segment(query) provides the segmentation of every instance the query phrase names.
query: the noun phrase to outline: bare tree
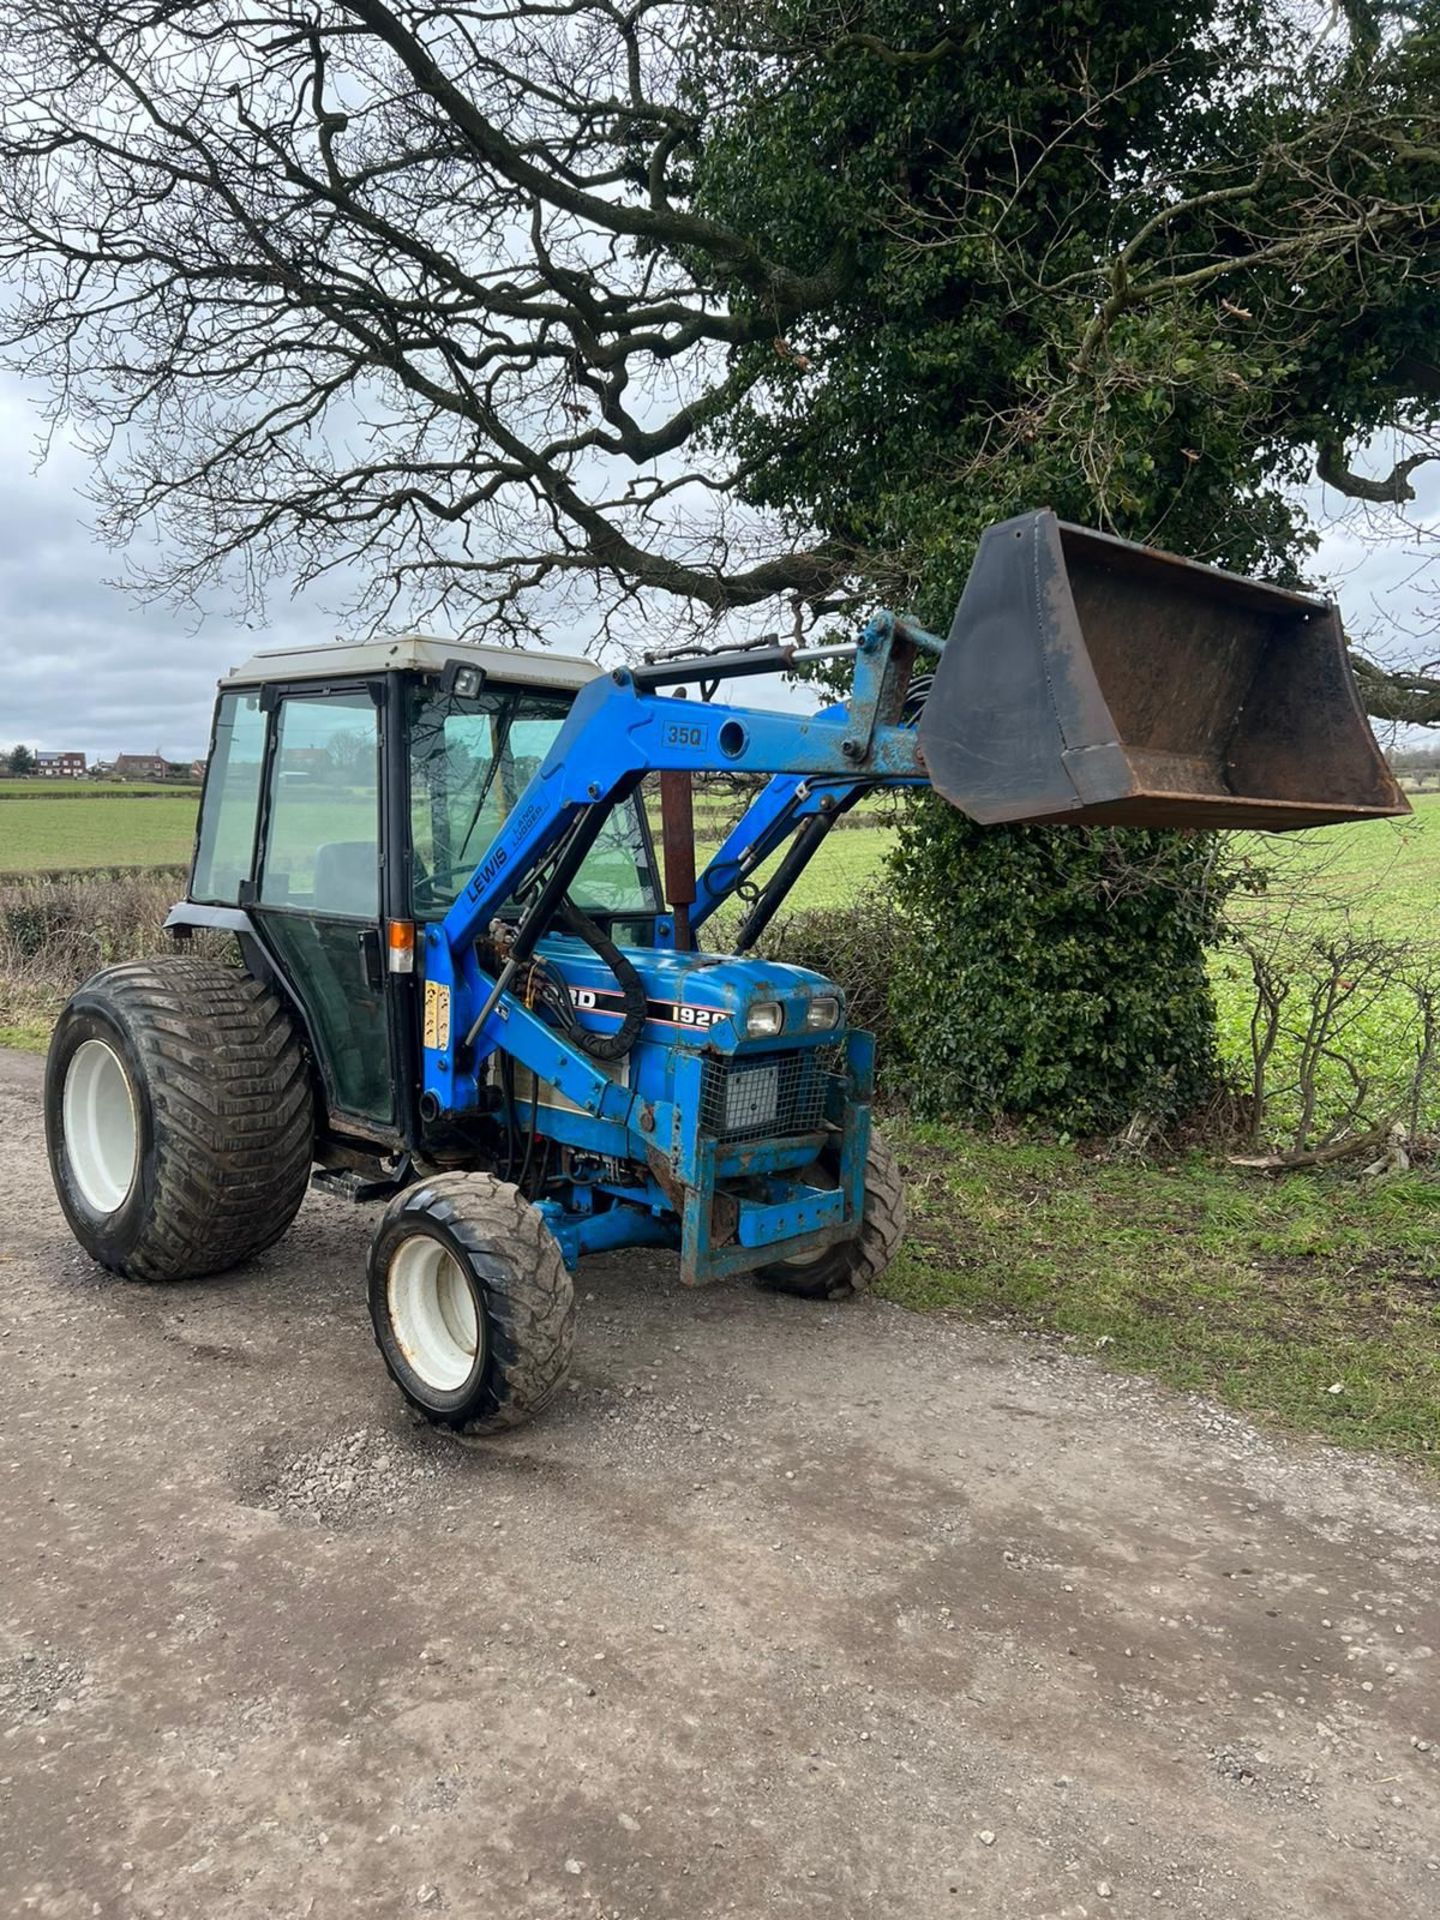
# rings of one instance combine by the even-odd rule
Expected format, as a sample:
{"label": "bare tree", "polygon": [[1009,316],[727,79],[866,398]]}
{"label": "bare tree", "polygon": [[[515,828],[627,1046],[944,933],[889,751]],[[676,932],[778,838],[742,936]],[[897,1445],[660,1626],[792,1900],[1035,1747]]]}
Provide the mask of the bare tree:
{"label": "bare tree", "polygon": [[[870,592],[906,591],[908,561],[747,505],[754,462],[725,452],[713,429],[745,401],[764,408],[770,371],[795,372],[797,329],[818,330],[857,280],[853,245],[802,268],[707,208],[695,185],[710,126],[724,119],[753,65],[731,69],[715,50],[742,39],[767,71],[865,43],[841,3],[798,46],[732,0],[254,0],[19,0],[0,7],[0,263],[14,292],[6,333],[12,364],[51,383],[54,412],[95,454],[101,530],[117,546],[158,531],[157,558],[133,569],[142,589],[185,597],[229,573],[257,595],[278,570],[302,584],[352,568],[371,617],[440,612],[461,628],[483,620],[531,631],[547,598],[598,586],[611,608],[657,594],[710,615],[788,597],[801,619]],[[1197,193],[1174,181],[1096,182],[1116,199],[1114,244],[1088,265],[1034,275],[1022,244],[1014,249],[1015,298],[1061,300],[1077,325],[1055,389],[993,424],[1000,453],[1072,411],[1097,415],[1118,372],[1108,346],[1121,321],[1206,286],[1216,297],[1273,267],[1298,284],[1342,257],[1394,261],[1430,231],[1430,187],[1366,196],[1334,158],[1362,138],[1379,158],[1436,137],[1401,109],[1355,124],[1333,114]],[[914,247],[1009,244],[996,196],[962,197],[908,230]],[[955,54],[950,37],[914,51],[868,36],[875,60],[919,64]],[[1094,83],[1084,77],[1067,133],[1083,146]],[[1328,479],[1353,478],[1338,440],[1317,448]],[[1401,499],[1415,463],[1375,485]]]}
{"label": "bare tree", "polygon": [[[700,132],[679,80],[707,6],[585,0],[468,6],[262,0],[260,5],[42,2],[4,10],[0,201],[6,270],[20,289],[8,332],[18,365],[57,382],[56,407],[99,455],[102,528],[115,542],[158,522],[167,558],[141,585],[186,593],[238,559],[260,585],[282,548],[303,581],[358,560],[375,582],[374,611],[405,597],[522,618],[526,593],[577,573],[665,591],[719,610],[788,592],[824,592],[848,571],[844,557],[801,539],[769,544],[723,509],[740,476],[686,471],[678,457],[737,386],[726,352],[836,298],[846,262],[805,277],[689,208],[686,179]],[[721,277],[751,294],[742,314],[715,293]],[[696,489],[721,508],[692,516],[683,505]]]}

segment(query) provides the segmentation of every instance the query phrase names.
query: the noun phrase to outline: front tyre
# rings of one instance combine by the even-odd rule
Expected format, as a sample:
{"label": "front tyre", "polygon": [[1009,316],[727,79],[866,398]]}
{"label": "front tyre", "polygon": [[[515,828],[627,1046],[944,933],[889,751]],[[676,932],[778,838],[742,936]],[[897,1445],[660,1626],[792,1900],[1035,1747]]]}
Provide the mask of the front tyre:
{"label": "front tyre", "polygon": [[519,1425],[549,1405],[569,1371],[575,1313],[573,1286],[558,1246],[540,1214],[514,1186],[484,1173],[451,1173],[425,1180],[399,1194],[389,1205],[374,1236],[369,1261],[369,1306],[377,1343],[387,1368],[407,1400],[431,1422],[475,1435]]}
{"label": "front tyre", "polygon": [[[755,1276],[758,1283],[772,1290],[817,1300],[840,1300],[866,1293],[888,1268],[900,1246],[907,1225],[903,1179],[891,1148],[879,1133],[871,1129],[867,1163],[864,1209],[859,1233],[851,1239],[807,1255],[801,1255],[760,1268]],[[832,1186],[838,1183],[835,1170],[817,1163],[811,1175],[815,1185]]]}
{"label": "front tyre", "polygon": [[233,1267],[278,1239],[292,1222],[307,1189],[313,1149],[314,1116],[308,1067],[291,1017],[271,992],[237,969],[199,958],[168,956],[108,967],[77,990],[59,1017],[48,1053],[45,1090],[47,1145],[52,1176],[63,1211],[81,1247],[103,1266],[149,1282],[189,1279]]}

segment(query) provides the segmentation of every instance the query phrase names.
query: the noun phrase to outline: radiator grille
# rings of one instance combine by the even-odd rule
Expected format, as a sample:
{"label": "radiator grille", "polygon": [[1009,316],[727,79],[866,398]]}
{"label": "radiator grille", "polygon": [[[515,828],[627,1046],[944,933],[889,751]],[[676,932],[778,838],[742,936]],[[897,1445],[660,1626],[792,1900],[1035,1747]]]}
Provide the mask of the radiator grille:
{"label": "radiator grille", "polygon": [[699,1123],[702,1132],[722,1142],[779,1138],[819,1131],[824,1123],[828,1093],[842,1066],[838,1047],[815,1047],[797,1051],[746,1058],[706,1059],[702,1080]]}

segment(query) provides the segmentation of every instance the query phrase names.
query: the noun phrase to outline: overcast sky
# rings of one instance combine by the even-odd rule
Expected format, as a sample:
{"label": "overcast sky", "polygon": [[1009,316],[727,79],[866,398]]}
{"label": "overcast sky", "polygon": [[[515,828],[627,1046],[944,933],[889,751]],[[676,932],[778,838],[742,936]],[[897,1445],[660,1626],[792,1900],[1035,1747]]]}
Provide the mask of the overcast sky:
{"label": "overcast sky", "polygon": [[7,454],[0,472],[0,747],[22,742],[36,749],[78,749],[109,760],[117,751],[154,752],[186,761],[207,749],[215,680],[259,645],[282,645],[293,638],[331,637],[336,625],[317,610],[277,605],[267,635],[254,635],[233,619],[211,617],[197,628],[194,619],[140,603],[107,582],[121,570],[119,556],[100,545],[89,529],[91,510],[82,495],[90,471],[86,460],[71,448],[57,444],[42,468],[35,465],[40,422],[13,378],[0,373],[0,443]]}
{"label": "overcast sky", "polygon": [[[319,602],[295,604],[276,597],[264,632],[249,631],[232,617],[215,612],[201,622],[140,603],[106,581],[119,571],[119,557],[100,546],[88,529],[87,462],[70,448],[58,446],[38,471],[34,461],[40,422],[14,379],[0,374],[0,441],[7,455],[0,477],[0,748],[22,742],[36,749],[80,749],[92,758],[159,750],[172,759],[188,759],[206,750],[215,679],[255,649],[332,638],[341,624]],[[1327,532],[1319,569],[1342,602],[1350,629],[1378,653],[1415,659],[1422,655],[1421,632],[1436,621],[1427,575],[1440,584],[1432,545],[1394,530],[1378,540],[1355,517]],[[1420,470],[1421,498],[1411,510],[1418,524],[1440,526],[1439,467]],[[556,649],[580,651],[583,636],[556,633]],[[755,681],[742,697],[762,705],[771,683]],[[1387,450],[1377,448],[1372,464],[1379,471]]]}

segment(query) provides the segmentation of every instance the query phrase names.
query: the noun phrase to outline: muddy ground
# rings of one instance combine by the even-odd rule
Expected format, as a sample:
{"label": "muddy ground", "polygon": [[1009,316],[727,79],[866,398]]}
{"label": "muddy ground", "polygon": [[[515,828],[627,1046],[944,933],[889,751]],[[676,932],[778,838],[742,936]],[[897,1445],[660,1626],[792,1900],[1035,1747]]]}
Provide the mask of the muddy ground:
{"label": "muddy ground", "polygon": [[362,1307],[366,1211],[312,1196],[288,1240],[241,1274],[185,1288],[143,1288],[104,1277],[68,1242],[43,1169],[37,1059],[0,1054],[0,1911],[51,1916],[664,1916],[1246,1915],[1434,1919],[1440,1893],[1440,1503],[1398,1472],[1264,1439],[1243,1423],[1029,1341],[884,1307],[820,1308],[735,1287],[687,1296],[658,1258],[610,1259],[585,1272],[574,1387],[542,1424],[470,1451],[412,1425],[379,1364]]}

